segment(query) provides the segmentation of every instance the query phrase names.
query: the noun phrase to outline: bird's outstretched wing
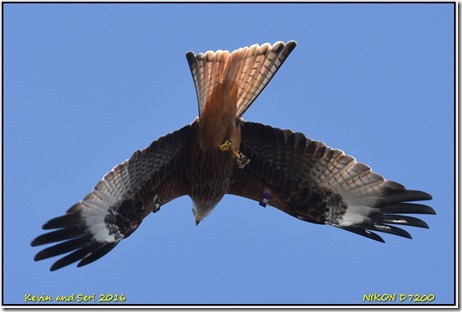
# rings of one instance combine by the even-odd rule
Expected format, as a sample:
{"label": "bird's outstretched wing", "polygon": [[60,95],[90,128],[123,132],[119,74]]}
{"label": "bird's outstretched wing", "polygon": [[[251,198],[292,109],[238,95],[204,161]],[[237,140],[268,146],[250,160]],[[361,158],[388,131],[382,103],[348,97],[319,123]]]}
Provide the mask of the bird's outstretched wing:
{"label": "bird's outstretched wing", "polygon": [[382,238],[372,231],[388,233],[411,238],[409,233],[395,225],[408,225],[429,228],[423,220],[401,214],[435,214],[434,210],[428,206],[411,202],[432,199],[429,194],[419,191],[406,190],[404,186],[385,179],[380,175],[373,172],[367,165],[357,162],[353,157],[346,155],[341,151],[327,147],[324,143],[308,139],[303,134],[274,128],[257,123],[243,122],[241,128],[242,134],[241,151],[252,160],[244,169],[235,168],[233,180],[229,193],[259,201],[261,206],[271,205],[299,219],[315,223],[332,225],[378,241],[384,242]]}
{"label": "bird's outstretched wing", "polygon": [[200,115],[204,109],[206,103],[216,86],[227,79],[238,85],[237,104],[237,112],[236,117],[241,117],[267,85],[284,62],[296,45],[296,41],[290,41],[286,43],[279,41],[272,45],[268,43],[261,45],[256,44],[249,47],[245,47],[235,50],[231,54],[228,50],[209,51],[196,55],[192,52],[188,52],[186,56],[193,78],[197,95]]}
{"label": "bird's outstretched wing", "polygon": [[192,141],[197,129],[194,124],[160,138],[145,149],[135,152],[129,159],[115,167],[98,182],[91,193],[68,210],[65,215],[49,220],[42,228],[46,230],[52,229],[53,231],[42,235],[33,240],[32,246],[54,243],[58,243],[41,251],[35,257],[36,261],[64,254],[70,252],[52,265],[51,270],[55,270],[80,260],[77,266],[82,266],[92,262],[103,256],[113,248],[124,238],[128,237],[140,224],[149,213],[157,211],[161,205],[187,193],[187,173],[183,172],[185,167],[183,162],[188,160],[183,152],[188,143]]}

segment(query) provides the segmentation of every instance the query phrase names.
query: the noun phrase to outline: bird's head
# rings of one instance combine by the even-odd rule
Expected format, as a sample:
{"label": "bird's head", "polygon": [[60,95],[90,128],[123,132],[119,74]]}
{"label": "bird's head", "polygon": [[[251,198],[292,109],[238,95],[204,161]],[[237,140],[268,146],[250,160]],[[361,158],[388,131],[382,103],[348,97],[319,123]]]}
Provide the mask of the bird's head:
{"label": "bird's head", "polygon": [[197,225],[207,216],[208,216],[213,209],[216,205],[210,206],[212,207],[199,205],[195,203],[194,204],[193,209],[192,209],[195,220],[196,225]]}

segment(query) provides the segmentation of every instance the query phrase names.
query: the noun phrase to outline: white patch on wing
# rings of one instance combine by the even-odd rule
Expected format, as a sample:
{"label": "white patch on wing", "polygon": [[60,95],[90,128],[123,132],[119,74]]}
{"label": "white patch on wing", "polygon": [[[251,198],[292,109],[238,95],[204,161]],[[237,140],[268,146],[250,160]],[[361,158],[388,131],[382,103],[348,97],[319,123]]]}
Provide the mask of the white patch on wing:
{"label": "white patch on wing", "polygon": [[[101,222],[88,227],[86,231],[89,231],[92,237],[92,240],[95,240],[100,243],[105,243],[103,242],[112,243],[118,241],[124,237],[122,236],[121,236],[120,232],[115,232],[117,233],[110,234],[109,229],[104,221],[104,219],[101,219]],[[120,238],[116,240],[116,236]]]}
{"label": "white patch on wing", "polygon": [[353,206],[348,206],[346,211],[344,215],[340,217],[337,221],[338,221],[340,226],[349,226],[363,224],[371,223],[372,221],[370,217],[371,213],[380,212],[380,209],[361,205],[351,205]]}
{"label": "white patch on wing", "polygon": [[358,206],[354,205],[352,206],[348,206],[347,211],[347,213],[355,213],[363,215],[368,216],[372,213],[370,212],[379,212],[380,210],[379,208],[375,208],[361,205],[362,206]]}
{"label": "white patch on wing", "polygon": [[342,226],[350,226],[356,224],[361,224],[370,222],[370,218],[367,217],[357,213],[350,213],[346,212],[341,218],[339,221],[339,225]]}
{"label": "white patch on wing", "polygon": [[95,207],[89,208],[84,206],[80,211],[82,220],[82,224],[85,228],[85,232],[90,234],[93,240],[99,243],[113,243],[121,240],[123,236],[115,224],[112,225],[116,231],[111,231],[115,233],[110,234],[110,228],[106,223],[105,219],[110,213],[109,211],[104,209]]}

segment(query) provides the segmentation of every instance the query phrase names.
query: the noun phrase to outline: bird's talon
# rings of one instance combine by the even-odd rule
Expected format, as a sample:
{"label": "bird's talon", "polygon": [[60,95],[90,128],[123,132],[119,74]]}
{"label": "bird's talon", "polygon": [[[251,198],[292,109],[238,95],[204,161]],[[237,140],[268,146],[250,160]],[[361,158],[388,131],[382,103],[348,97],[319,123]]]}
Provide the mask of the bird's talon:
{"label": "bird's talon", "polygon": [[218,146],[221,151],[229,151],[231,148],[232,144],[233,144],[231,140],[226,140],[225,142],[219,145]]}
{"label": "bird's talon", "polygon": [[238,165],[239,169],[243,169],[244,167],[250,163],[250,159],[242,153],[238,153],[239,157],[236,157],[236,161]]}

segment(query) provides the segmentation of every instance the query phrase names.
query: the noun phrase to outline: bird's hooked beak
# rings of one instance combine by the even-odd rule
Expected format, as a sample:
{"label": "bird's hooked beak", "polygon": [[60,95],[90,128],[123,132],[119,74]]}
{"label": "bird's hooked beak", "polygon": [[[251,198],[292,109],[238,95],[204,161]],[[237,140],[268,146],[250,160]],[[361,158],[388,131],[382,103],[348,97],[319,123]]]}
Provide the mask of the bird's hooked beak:
{"label": "bird's hooked beak", "polygon": [[195,222],[196,226],[199,225],[199,224],[201,220],[197,215],[194,207],[192,210],[194,218],[195,218]]}

